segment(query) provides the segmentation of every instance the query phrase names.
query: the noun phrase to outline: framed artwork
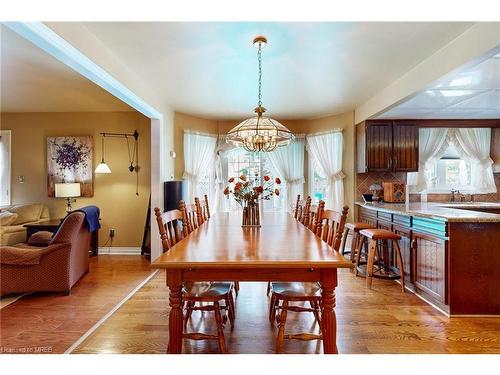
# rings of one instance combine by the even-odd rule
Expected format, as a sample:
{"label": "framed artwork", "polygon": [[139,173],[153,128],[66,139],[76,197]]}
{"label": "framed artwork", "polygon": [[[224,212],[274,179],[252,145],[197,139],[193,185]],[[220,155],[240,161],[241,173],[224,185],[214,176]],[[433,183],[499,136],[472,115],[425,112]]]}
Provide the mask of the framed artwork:
{"label": "framed artwork", "polygon": [[93,197],[93,136],[68,136],[66,137],[47,137],[47,189],[49,197],[55,197],[55,191],[54,184],[65,182],[69,183],[78,182],[81,184],[81,197]]}

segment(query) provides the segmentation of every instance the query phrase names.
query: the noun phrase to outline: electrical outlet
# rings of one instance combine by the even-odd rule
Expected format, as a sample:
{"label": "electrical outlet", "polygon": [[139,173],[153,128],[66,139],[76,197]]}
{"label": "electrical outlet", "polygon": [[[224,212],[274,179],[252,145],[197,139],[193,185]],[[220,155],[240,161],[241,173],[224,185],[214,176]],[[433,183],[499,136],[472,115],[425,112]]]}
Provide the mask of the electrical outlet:
{"label": "electrical outlet", "polygon": [[114,237],[115,235],[115,229],[110,229],[109,231],[109,235],[110,237]]}

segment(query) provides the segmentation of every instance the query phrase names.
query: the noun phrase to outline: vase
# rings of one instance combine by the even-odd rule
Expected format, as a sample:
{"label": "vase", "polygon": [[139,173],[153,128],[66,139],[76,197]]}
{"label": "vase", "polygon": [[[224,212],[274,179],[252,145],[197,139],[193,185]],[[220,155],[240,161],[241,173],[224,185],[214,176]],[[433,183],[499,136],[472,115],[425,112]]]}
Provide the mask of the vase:
{"label": "vase", "polygon": [[260,227],[260,215],[259,204],[257,203],[255,204],[248,204],[243,207],[242,226],[243,227]]}

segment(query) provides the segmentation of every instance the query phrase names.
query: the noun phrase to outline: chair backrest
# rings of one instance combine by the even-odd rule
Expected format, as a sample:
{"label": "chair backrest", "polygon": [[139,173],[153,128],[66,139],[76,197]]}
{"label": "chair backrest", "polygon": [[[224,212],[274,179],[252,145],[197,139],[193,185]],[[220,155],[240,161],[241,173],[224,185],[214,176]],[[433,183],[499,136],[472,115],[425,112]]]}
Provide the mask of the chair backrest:
{"label": "chair backrest", "polygon": [[83,225],[86,231],[87,225],[85,219],[85,213],[78,211],[72,212],[67,215],[62,222],[54,235],[51,240],[49,244],[54,244],[68,242],[73,243],[73,241],[77,239],[78,235],[82,228]]}
{"label": "chair backrest", "polygon": [[321,199],[318,205],[313,205],[311,206],[309,211],[308,228],[316,234],[317,234],[318,230],[318,226],[321,225],[321,220],[323,212],[325,209],[325,202]]}
{"label": "chair backrest", "polygon": [[178,242],[185,237],[183,232],[180,227],[183,223],[183,215],[181,211],[176,209],[161,213],[163,212],[158,208],[154,209],[159,230],[163,249],[163,253],[167,251]]}
{"label": "chair backrest", "polygon": [[183,214],[183,221],[184,227],[183,229],[185,237],[199,226],[198,212],[195,204],[186,204],[182,199],[179,203],[179,209]]}
{"label": "chair backrest", "polygon": [[305,202],[304,200],[301,200],[301,196],[302,195],[298,194],[295,206],[293,210],[294,212],[294,218],[299,221],[301,221],[303,210]]}
{"label": "chair backrest", "polygon": [[332,246],[334,250],[339,251],[346,222],[349,206],[344,206],[341,213],[333,210],[326,209],[322,211],[320,220],[318,225],[316,229],[316,234],[321,237],[323,241]]}
{"label": "chair backrest", "polygon": [[204,222],[208,220],[210,217],[210,211],[209,206],[208,199],[207,195],[204,195],[204,199],[200,200],[199,198],[195,197],[195,205],[198,211],[198,218],[200,226],[203,222]]}
{"label": "chair backrest", "polygon": [[308,226],[310,217],[310,212],[312,199],[309,195],[306,200],[302,210],[302,214],[299,221],[306,226]]}

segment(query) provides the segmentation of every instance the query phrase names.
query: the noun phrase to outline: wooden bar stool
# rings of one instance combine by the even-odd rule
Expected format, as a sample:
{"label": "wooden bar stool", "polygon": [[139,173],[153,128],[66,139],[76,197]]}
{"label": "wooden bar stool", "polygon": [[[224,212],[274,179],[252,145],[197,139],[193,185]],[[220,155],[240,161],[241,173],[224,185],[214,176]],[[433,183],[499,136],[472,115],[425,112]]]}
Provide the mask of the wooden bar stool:
{"label": "wooden bar stool", "polygon": [[390,231],[382,229],[364,229],[359,232],[360,235],[369,239],[369,246],[366,273],[366,283],[368,288],[371,288],[374,269],[374,263],[377,246],[379,241],[389,246],[389,243],[392,242],[396,254],[399,271],[399,275],[393,279],[400,279],[403,294],[405,289],[404,276],[404,271],[401,251],[398,242],[401,238],[399,235]]}
{"label": "wooden bar stool", "polygon": [[[361,251],[360,247],[362,242],[361,240],[362,238],[359,234],[360,231],[366,229],[376,229],[372,224],[361,222],[355,222],[353,223],[346,223],[344,232],[342,240],[341,255],[350,254],[350,259],[353,264],[356,264],[357,262],[358,253]],[[352,232],[351,251],[345,251],[346,244],[348,235],[350,231]]]}

